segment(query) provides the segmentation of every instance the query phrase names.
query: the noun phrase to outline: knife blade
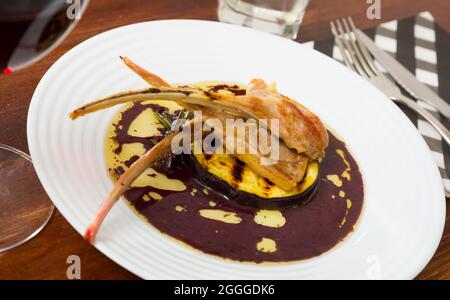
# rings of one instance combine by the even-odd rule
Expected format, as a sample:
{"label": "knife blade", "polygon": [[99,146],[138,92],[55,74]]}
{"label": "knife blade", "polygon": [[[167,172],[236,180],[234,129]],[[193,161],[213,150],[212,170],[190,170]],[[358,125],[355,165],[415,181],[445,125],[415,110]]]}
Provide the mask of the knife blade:
{"label": "knife blade", "polygon": [[441,98],[428,87],[417,79],[411,72],[389,54],[377,46],[373,40],[368,37],[365,33],[358,29],[357,28],[356,33],[362,42],[376,59],[405,90],[413,96],[428,103],[434,107],[446,117],[450,119],[450,106],[446,101]]}

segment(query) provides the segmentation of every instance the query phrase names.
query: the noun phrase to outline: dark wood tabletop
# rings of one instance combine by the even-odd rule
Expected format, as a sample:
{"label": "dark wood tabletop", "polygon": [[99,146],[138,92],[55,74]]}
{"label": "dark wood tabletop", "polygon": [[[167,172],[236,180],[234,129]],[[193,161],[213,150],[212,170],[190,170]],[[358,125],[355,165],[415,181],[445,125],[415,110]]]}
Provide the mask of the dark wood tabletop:
{"label": "dark wood tabletop", "polygon": [[[40,79],[53,63],[70,49],[88,38],[112,28],[137,22],[164,19],[194,19],[217,20],[217,2],[213,0],[163,0],[159,1],[137,0],[91,0],[86,12],[75,29],[62,44],[48,56],[31,67],[6,76],[0,76],[0,141],[18,148],[24,151],[28,151],[26,132],[27,113],[31,97]],[[137,279],[137,277],[115,263],[86,242],[69,224],[56,209],[49,223],[36,237],[27,243],[9,251],[0,254],[0,279],[66,279],[67,259],[69,255],[78,255],[81,259],[81,279]],[[430,11],[441,26],[450,32],[450,0],[382,0],[382,20],[367,20],[366,15],[367,4],[365,0],[311,0],[303,23],[301,27],[300,42],[331,37],[328,21],[343,16],[353,16],[357,25],[363,28],[375,27],[380,22],[412,16],[422,11]],[[442,240],[438,249],[432,260],[418,277],[418,279],[450,279],[450,213],[447,211],[447,222]]]}

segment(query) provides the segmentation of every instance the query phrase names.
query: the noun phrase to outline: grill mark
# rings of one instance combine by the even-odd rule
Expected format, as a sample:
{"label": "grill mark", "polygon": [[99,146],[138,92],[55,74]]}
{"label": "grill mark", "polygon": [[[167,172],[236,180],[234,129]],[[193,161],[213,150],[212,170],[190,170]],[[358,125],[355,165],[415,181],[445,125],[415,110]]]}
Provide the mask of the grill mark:
{"label": "grill mark", "polygon": [[272,186],[276,185],[268,179],[267,178],[263,178],[266,184],[271,187]]}
{"label": "grill mark", "polygon": [[204,90],[203,92],[205,96],[213,100],[215,100],[219,99],[219,97],[215,95],[214,96],[211,92]]}
{"label": "grill mark", "polygon": [[146,94],[151,93],[179,93],[183,94],[187,96],[193,93],[192,92],[192,91],[175,90],[166,90],[162,91],[161,89],[155,88],[149,88],[142,92],[142,93]]}
{"label": "grill mark", "polygon": [[[148,94],[170,93],[175,93],[182,94],[186,96],[188,96],[192,94],[194,92],[190,91],[176,90],[175,89],[171,90],[163,90],[156,88],[147,88],[147,89],[139,91],[139,92],[130,93],[129,95]],[[114,96],[109,97],[108,99],[111,100],[125,96],[128,96],[121,93]],[[96,102],[100,102],[104,100],[100,100]],[[85,106],[81,108],[82,109],[86,108],[85,107]]]}
{"label": "grill mark", "polygon": [[272,183],[269,179],[265,178],[263,178],[264,182],[264,184],[262,186],[265,191],[264,192],[263,191],[264,195],[268,196],[268,192],[271,190],[274,185],[274,183]]}
{"label": "grill mark", "polygon": [[244,168],[246,164],[243,162],[237,159],[236,159],[232,167],[231,174],[233,177],[235,182],[238,183],[242,182],[242,178],[243,168]]}
{"label": "grill mark", "polygon": [[244,89],[240,89],[239,86],[235,85],[230,86],[230,85],[223,84],[221,85],[216,85],[210,88],[209,91],[213,92],[217,92],[220,90],[226,90],[238,96],[239,95],[244,95],[246,94],[246,90]]}

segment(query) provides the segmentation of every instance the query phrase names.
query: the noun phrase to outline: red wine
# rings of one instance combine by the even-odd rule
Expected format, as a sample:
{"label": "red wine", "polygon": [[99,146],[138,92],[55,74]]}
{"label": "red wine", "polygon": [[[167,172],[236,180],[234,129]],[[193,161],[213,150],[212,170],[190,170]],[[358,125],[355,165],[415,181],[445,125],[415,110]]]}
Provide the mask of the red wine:
{"label": "red wine", "polygon": [[[72,28],[76,19],[67,13],[69,9],[73,9],[73,1],[59,0],[0,0],[0,35],[1,39],[0,54],[0,69],[5,73],[28,66],[45,56],[49,52],[59,43]],[[79,9],[84,9],[88,1],[85,0],[80,2],[82,4]]]}

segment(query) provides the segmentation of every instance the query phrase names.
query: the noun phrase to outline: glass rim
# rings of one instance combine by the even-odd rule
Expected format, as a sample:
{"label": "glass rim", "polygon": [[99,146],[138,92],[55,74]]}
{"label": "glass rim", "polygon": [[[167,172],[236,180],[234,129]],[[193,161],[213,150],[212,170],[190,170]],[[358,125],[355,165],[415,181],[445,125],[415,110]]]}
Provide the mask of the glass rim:
{"label": "glass rim", "polygon": [[[24,238],[16,242],[4,247],[0,248],[0,253],[2,253],[17,247],[27,242],[36,236],[48,223],[54,213],[55,207],[50,198],[49,200],[50,202],[49,212],[46,217],[41,223],[41,224],[34,229],[31,233]],[[14,147],[4,144],[0,143],[0,149],[17,155],[23,158],[33,165],[32,160],[30,155]]]}

